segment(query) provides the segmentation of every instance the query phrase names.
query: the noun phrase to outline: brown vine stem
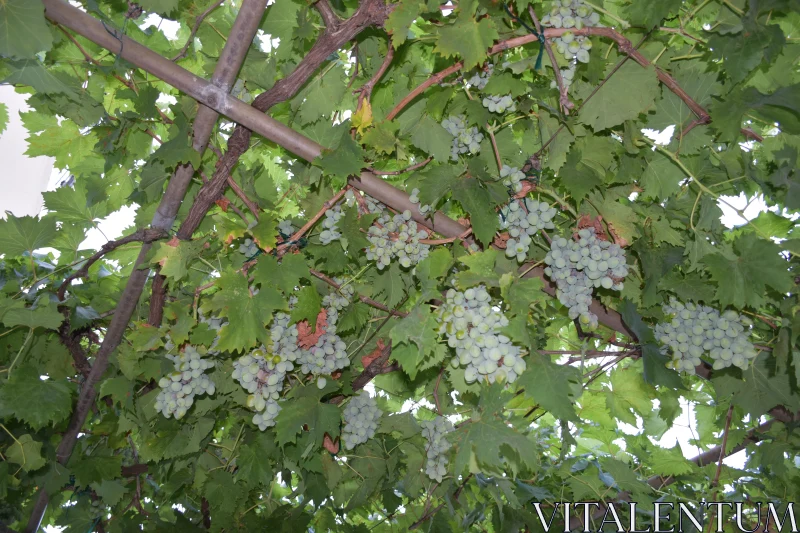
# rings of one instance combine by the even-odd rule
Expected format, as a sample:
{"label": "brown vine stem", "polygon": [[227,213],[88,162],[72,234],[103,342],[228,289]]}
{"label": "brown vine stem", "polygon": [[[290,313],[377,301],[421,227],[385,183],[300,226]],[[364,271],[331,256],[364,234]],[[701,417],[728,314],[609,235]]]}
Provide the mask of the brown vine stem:
{"label": "brown vine stem", "polygon": [[186,56],[187,52],[199,29],[206,17],[217,8],[224,3],[225,0],[218,0],[211,4],[204,12],[199,15],[194,24],[186,42],[177,55],[172,58],[171,61],[175,62]]}
{"label": "brown vine stem", "polygon": [[[81,387],[80,393],[69,423],[56,449],[56,460],[63,465],[69,461],[83,426],[96,401],[98,384],[108,367],[110,356],[120,344],[139,301],[150,272],[149,268],[138,268],[146,265],[150,244],[144,242],[99,348],[95,355],[91,371]],[[232,83],[256,32],[267,0],[244,0],[241,6],[229,38],[224,46],[210,84],[219,87]],[[65,2],[53,0],[43,0],[46,17],[56,23],[61,24],[108,49],[116,49],[120,41],[125,42],[123,59],[134,59],[145,48],[124,36],[115,36],[98,20]],[[192,178],[195,169],[190,165],[183,165],[176,169],[169,181],[151,222],[152,229],[167,231],[171,229]],[[218,113],[201,105],[194,122],[192,147],[201,155],[207,147]],[[31,507],[31,514],[25,529],[26,533],[32,533],[38,530],[48,505],[49,497],[46,491],[42,489]],[[162,57],[156,57],[169,65],[175,66]]]}
{"label": "brown vine stem", "polygon": [[[574,108],[574,104],[569,100],[568,93],[568,87],[565,85],[561,71],[549,40],[545,39],[544,43],[545,49],[551,62],[560,96],[559,103],[563,114],[568,115],[570,110]],[[542,30],[540,23],[533,6],[528,6],[528,10],[534,24],[536,31],[541,34]]]}
{"label": "brown vine stem", "polygon": [[[339,23],[325,0],[320,0],[315,5],[326,23],[330,24],[292,72],[277,82],[268,90],[256,97],[250,107],[263,113],[275,105],[295,96],[308,80],[328,58],[332,54],[367,28],[377,24],[382,24],[393,8],[384,4],[382,0],[365,0],[351,17]],[[228,150],[218,162],[213,177],[201,187],[177,233],[177,237],[182,240],[189,240],[216,201],[223,195],[228,183],[228,178],[241,157],[249,148],[252,131],[239,123],[234,129],[227,142]],[[148,323],[154,326],[160,326],[163,318],[163,307],[166,295],[165,278],[161,275],[154,277]]]}
{"label": "brown vine stem", "polygon": [[[717,502],[719,481],[722,469],[723,461],[726,456],[726,449],[734,406],[732,401],[727,412],[726,420],[723,432],[723,436],[714,479],[711,484],[711,489],[713,492],[713,500],[715,504]],[[714,513],[712,510],[711,519],[709,522],[709,533],[712,531]]]}
{"label": "brown vine stem", "polygon": [[[348,187],[345,187],[330,199],[325,202],[320,210],[310,219],[296,232],[291,236],[290,241],[296,241],[302,237],[326,212],[338,203],[341,198],[346,194]],[[288,247],[285,245],[279,245],[279,251],[281,246]]]}
{"label": "brown vine stem", "polygon": [[[67,31],[63,26],[56,24],[59,29],[78,49],[87,61],[97,66],[103,66],[100,62],[88,53],[82,45],[77,40],[74,36]],[[113,74],[114,78],[138,95],[139,91],[134,83],[117,74]],[[157,106],[155,107],[161,117],[166,123],[171,124],[174,122]],[[149,128],[146,132],[159,142],[161,142]]]}
{"label": "brown vine stem", "polygon": [[498,173],[502,171],[502,163],[497,144],[494,134],[494,130],[487,124],[485,127],[485,129],[489,135],[495,158],[495,161],[498,169]]}
{"label": "brown vine stem", "polygon": [[[632,59],[645,68],[651,66],[651,62],[635,48],[629,40],[612,28],[588,27],[582,29],[546,28],[543,33],[547,39],[558,37],[568,31],[581,36],[598,36],[611,39],[617,44],[621,52]],[[671,75],[659,67],[654,66],[655,72],[658,78],[667,88],[678,96],[696,116],[700,124],[707,124],[711,122],[711,118],[707,111],[701,106],[689,95],[685,91]],[[412,101],[429,87],[435,84],[440,83],[448,76],[463,69],[463,62],[458,62],[433,75],[415,88],[394,107],[387,116],[385,120],[392,120]],[[491,47],[488,52],[489,55],[494,55],[508,49],[539,41],[536,36],[530,34],[502,41]],[[742,134],[751,139],[758,140],[754,131],[747,129],[742,129]]]}
{"label": "brown vine stem", "polygon": [[448,244],[453,242],[457,240],[462,240],[466,239],[470,235],[471,235],[473,230],[472,227],[469,227],[461,234],[456,237],[445,238],[441,239],[421,239],[418,241],[422,244],[433,245],[439,245]]}
{"label": "brown vine stem", "polygon": [[227,179],[228,184],[234,192],[242,201],[252,213],[257,221],[259,220],[259,210],[257,206],[253,201],[249,199],[241,188],[235,180],[229,175]]}
{"label": "brown vine stem", "polygon": [[356,112],[360,110],[365,100],[369,105],[373,88],[379,81],[388,69],[394,56],[394,49],[390,41],[387,45],[387,53],[382,63],[374,75],[361,87],[353,92],[359,94],[358,98]]}
{"label": "brown vine stem", "polygon": [[65,293],[72,281],[78,278],[85,278],[88,274],[89,268],[106,254],[122,246],[131,242],[137,242],[150,243],[164,238],[168,235],[166,230],[145,228],[147,229],[141,229],[132,234],[114,241],[108,242],[102,246],[100,250],[88,258],[80,269],[66,278],[57,291],[57,295],[60,301],[64,301],[65,297]]}

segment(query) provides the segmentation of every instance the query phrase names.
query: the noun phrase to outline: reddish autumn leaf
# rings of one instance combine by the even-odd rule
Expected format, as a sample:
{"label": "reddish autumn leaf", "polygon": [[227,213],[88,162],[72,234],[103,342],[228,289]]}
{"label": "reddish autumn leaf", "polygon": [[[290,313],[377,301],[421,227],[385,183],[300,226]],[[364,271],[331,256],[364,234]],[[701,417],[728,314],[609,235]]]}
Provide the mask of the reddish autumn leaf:
{"label": "reddish autumn leaf", "polygon": [[325,329],[327,326],[327,313],[324,308],[319,311],[316,321],[316,330],[312,333],[311,328],[306,320],[297,323],[298,333],[298,345],[305,349],[309,349],[315,345],[320,337],[325,333]]}
{"label": "reddish autumn leaf", "polygon": [[510,236],[508,232],[505,232],[496,234],[493,241],[493,245],[501,249],[507,249],[507,241],[509,240]]}
{"label": "reddish autumn leaf", "polygon": [[379,357],[385,348],[385,345],[383,339],[378,339],[376,348],[370,353],[361,357],[363,368],[367,368],[373,361]]}
{"label": "reddish autumn leaf", "polygon": [[323,439],[323,447],[332,454],[337,454],[340,448],[340,439],[338,436],[335,440],[331,438],[329,434],[326,432]]}
{"label": "reddish autumn leaf", "polygon": [[609,241],[602,223],[602,216],[593,217],[587,214],[581,216],[577,223],[577,230],[588,228],[594,228],[596,236],[600,240]]}
{"label": "reddish autumn leaf", "polygon": [[220,207],[223,211],[227,212],[230,202],[231,201],[224,197],[217,200],[215,201],[216,205]]}

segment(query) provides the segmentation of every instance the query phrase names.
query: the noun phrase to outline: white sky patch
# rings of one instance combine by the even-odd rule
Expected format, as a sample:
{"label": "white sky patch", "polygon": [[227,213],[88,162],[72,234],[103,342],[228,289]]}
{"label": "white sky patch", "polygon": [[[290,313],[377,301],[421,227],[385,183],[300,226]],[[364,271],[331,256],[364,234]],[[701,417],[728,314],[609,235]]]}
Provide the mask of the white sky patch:
{"label": "white sky patch", "polygon": [[97,228],[91,228],[87,231],[85,240],[79,245],[79,250],[89,249],[98,250],[110,240],[114,240],[121,237],[124,229],[132,226],[138,205],[134,204],[128,206],[124,206],[118,211],[111,213],[105,218],[97,222]]}
{"label": "white sky patch", "polygon": [[150,26],[154,26],[162,31],[169,41],[176,41],[178,32],[180,29],[180,23],[163,18],[154,13],[150,13],[138,26],[144,31]]}

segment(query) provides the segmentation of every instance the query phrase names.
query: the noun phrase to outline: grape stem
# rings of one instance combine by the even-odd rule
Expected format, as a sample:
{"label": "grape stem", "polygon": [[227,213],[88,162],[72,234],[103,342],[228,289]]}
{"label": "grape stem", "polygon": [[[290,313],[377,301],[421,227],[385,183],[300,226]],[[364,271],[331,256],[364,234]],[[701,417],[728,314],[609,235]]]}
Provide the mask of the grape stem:
{"label": "grape stem", "polygon": [[493,127],[486,123],[485,128],[490,138],[497,166],[499,173],[502,169],[502,163],[494,133]]}
{"label": "grape stem", "polygon": [[[564,82],[561,71],[549,40],[545,39],[543,45],[550,59],[554,73],[555,78],[560,95],[559,102],[562,114],[569,115],[569,111],[574,108],[574,104],[569,100],[568,93],[568,89]],[[540,22],[532,5],[527,7],[537,32],[542,35],[542,30]]]}
{"label": "grape stem", "polygon": [[25,352],[32,337],[35,328],[31,327],[23,343],[14,359],[11,363],[7,370],[8,375],[10,379],[12,369],[20,358],[23,353]]}

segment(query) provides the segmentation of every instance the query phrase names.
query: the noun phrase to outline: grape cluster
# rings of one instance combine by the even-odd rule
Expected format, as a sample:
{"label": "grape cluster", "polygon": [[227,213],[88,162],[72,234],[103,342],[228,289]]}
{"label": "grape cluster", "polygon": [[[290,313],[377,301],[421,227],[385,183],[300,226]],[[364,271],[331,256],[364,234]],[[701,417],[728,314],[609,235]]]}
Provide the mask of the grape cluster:
{"label": "grape cluster", "polygon": [[330,244],[332,242],[340,239],[342,235],[339,231],[337,225],[344,213],[339,205],[337,205],[325,212],[325,216],[322,222],[322,226],[323,228],[319,235],[321,243],[324,245]]}
{"label": "grape cluster", "polygon": [[105,513],[105,507],[100,499],[96,499],[91,501],[90,508],[90,515],[92,519],[102,518]]}
{"label": "grape cluster", "polygon": [[251,238],[246,238],[242,244],[240,244],[238,251],[246,257],[251,257],[257,253],[259,249],[255,242]]}
{"label": "grape cluster", "polygon": [[515,257],[519,262],[523,262],[526,258],[534,235],[539,231],[545,229],[551,229],[555,227],[552,221],[558,211],[545,202],[541,202],[527,198],[510,201],[508,205],[503,207],[500,212],[502,229],[508,228],[510,238],[506,244],[506,256],[510,258]]}
{"label": "grape cluster", "polygon": [[523,186],[522,182],[526,177],[524,173],[517,168],[508,166],[504,164],[500,171],[500,176],[504,185],[513,191],[514,194],[521,192]]}
{"label": "grape cluster", "polygon": [[285,313],[279,312],[274,315],[272,324],[270,328],[270,338],[272,342],[271,349],[271,353],[279,357],[282,361],[289,362],[296,362],[300,356],[300,349],[298,346],[298,330],[296,324],[290,325],[290,315]]}
{"label": "grape cluster", "polygon": [[294,227],[290,219],[285,219],[280,221],[278,225],[278,230],[281,235],[287,238],[293,235],[295,231]]}
{"label": "grape cluster", "polygon": [[[571,63],[567,67],[560,70],[562,78],[562,81],[565,87],[569,88],[573,82],[576,70],[575,65]],[[549,86],[552,88],[559,88],[557,83],[554,79]]]}
{"label": "grape cluster", "polygon": [[411,212],[407,210],[403,213],[390,217],[389,213],[384,213],[368,231],[367,236],[370,245],[366,250],[367,260],[376,260],[379,271],[388,266],[393,258],[397,257],[401,266],[405,268],[415,265],[428,256],[430,246],[426,244],[421,244],[419,240],[427,237],[427,233],[418,227],[416,222],[411,219]]}
{"label": "grape cluster", "polygon": [[[418,196],[420,192],[418,188],[414,188],[411,193],[409,200],[412,204],[420,204],[420,200]],[[425,215],[431,212],[433,206],[429,205],[419,205],[418,209],[419,213]]]}
{"label": "grape cluster", "polygon": [[335,324],[338,320],[338,312],[348,306],[355,293],[354,286],[343,279],[335,276],[333,280],[340,288],[337,290],[333,290],[327,295],[323,297],[322,304],[326,309],[328,313],[327,322]]}
{"label": "grape cluster", "polygon": [[[600,20],[600,16],[581,0],[561,0],[555,2],[550,13],[542,18],[542,23],[545,27],[582,29],[587,26],[597,26]],[[585,36],[577,36],[572,32],[568,31],[554,39],[557,50],[568,60],[575,58],[578,62],[589,63],[589,52],[593,46],[591,40]]]}
{"label": "grape cluster", "polygon": [[336,333],[336,325],[338,318],[338,308],[333,306],[326,307],[327,317],[327,324],[324,334],[319,337],[315,345],[308,350],[299,351],[298,359],[303,373],[316,375],[332,373],[350,365],[350,361],[346,351],[346,345]]}
{"label": "grape cluster", "polygon": [[559,301],[569,308],[569,318],[574,319],[580,318],[582,325],[592,328],[597,327],[597,316],[589,311],[593,289],[601,287],[621,291],[623,287],[623,280],[628,272],[624,250],[619,245],[601,240],[596,236],[594,228],[580,229],[576,240],[568,240],[562,237],[553,238],[550,250],[545,258],[545,274],[556,282]]}
{"label": "grape cluster", "polygon": [[483,98],[482,103],[490,112],[499,113],[512,112],[516,110],[515,104],[513,98],[509,95],[502,96],[490,95]]}
{"label": "grape cluster", "polygon": [[443,120],[442,126],[454,137],[451,150],[451,159],[457,162],[459,154],[469,153],[474,155],[480,151],[480,144],[483,139],[483,134],[479,132],[478,127],[468,127],[464,115],[452,116]]}
{"label": "grape cluster", "polygon": [[451,446],[445,437],[448,433],[454,430],[453,424],[446,418],[438,415],[434,420],[421,422],[423,437],[427,440],[426,452],[427,456],[426,469],[426,474],[432,479],[440,483],[447,472],[446,466],[448,462],[447,453]]}
{"label": "grape cluster", "polygon": [[378,421],[382,415],[382,411],[378,409],[376,401],[367,392],[362,390],[358,395],[351,397],[343,411],[343,418],[344,424],[341,435],[345,448],[349,450],[373,437],[377,429]]}
{"label": "grape cluster", "polygon": [[167,418],[173,416],[177,419],[181,419],[193,404],[195,395],[206,394],[212,395],[215,391],[215,386],[212,380],[204,374],[204,371],[214,366],[213,362],[202,358],[201,354],[193,346],[187,346],[184,351],[178,355],[167,354],[168,359],[173,360],[175,371],[159,380],[160,391],[156,398],[155,409]]}
{"label": "grape cluster", "polygon": [[446,301],[439,307],[440,333],[447,334],[449,347],[455,348],[456,356],[451,362],[453,366],[465,366],[465,380],[470,383],[485,377],[491,384],[497,380],[514,382],[527,366],[521,357],[519,348],[513,345],[508,337],[499,332],[510,322],[501,311],[492,305],[491,298],[485,286],[481,285],[462,292],[451,289],[446,292]]}
{"label": "grape cluster", "polygon": [[494,69],[494,65],[491,63],[487,63],[484,67],[474,74],[472,77],[467,80],[467,84],[471,87],[481,90],[485,87],[493,73]]}
{"label": "grape cluster", "polygon": [[701,364],[701,355],[708,353],[713,361],[713,367],[716,371],[733,365],[745,370],[751,361],[759,354],[749,339],[752,323],[750,319],[732,310],[728,310],[722,313],[710,307],[681,302],[672,297],[669,303],[662,307],[664,313],[671,321],[657,324],[655,328],[656,339],[662,344],[662,353],[672,355],[672,360],[666,365],[670,368],[690,374],[695,374],[695,367]]}
{"label": "grape cluster", "polygon": [[[270,355],[263,347],[257,349],[234,362],[233,378],[239,382],[250,394],[247,399],[247,405],[256,411],[253,421],[262,431],[275,424],[275,417],[280,409],[277,405],[280,391],[282,390],[286,373],[293,369],[293,364],[289,361],[284,360],[278,355]],[[276,404],[277,409],[273,408],[267,411],[268,404]]]}

